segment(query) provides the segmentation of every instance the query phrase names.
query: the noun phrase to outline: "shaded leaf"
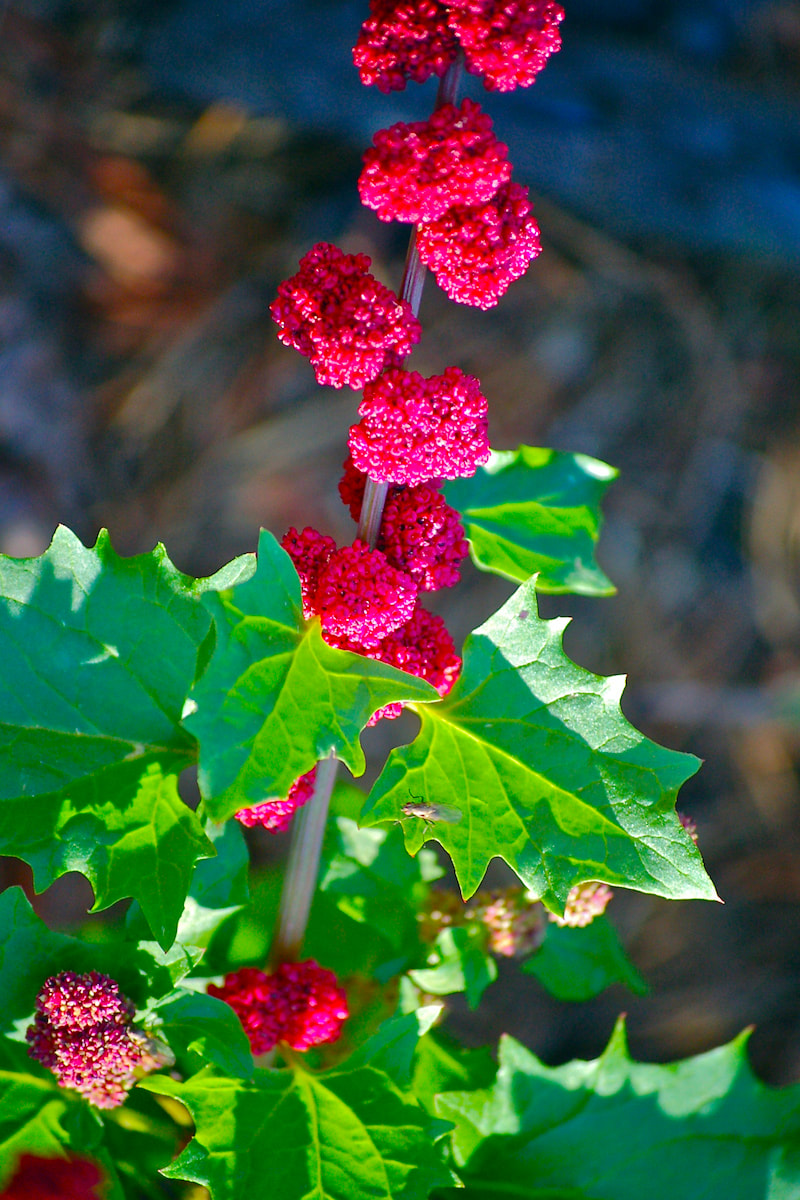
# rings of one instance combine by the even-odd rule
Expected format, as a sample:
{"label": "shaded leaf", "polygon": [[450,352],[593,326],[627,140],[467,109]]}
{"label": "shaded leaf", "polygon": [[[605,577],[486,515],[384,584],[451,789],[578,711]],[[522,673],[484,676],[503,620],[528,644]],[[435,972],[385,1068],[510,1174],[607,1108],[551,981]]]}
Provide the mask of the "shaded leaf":
{"label": "shaded leaf", "polygon": [[616,590],[597,564],[594,555],[602,520],[599,504],[606,489],[618,473],[613,467],[587,456],[521,445],[514,451],[493,451],[487,464],[477,470],[473,477],[448,481],[443,488],[447,501],[461,513],[473,560],[482,569],[522,583],[538,571],[537,589],[544,592],[610,596]]}
{"label": "shaded leaf", "polygon": [[222,1000],[196,991],[180,990],[161,999],[149,1012],[160,1022],[155,1032],[160,1039],[166,1042],[176,1055],[189,1055],[194,1071],[207,1064],[214,1064],[227,1073],[245,1078],[253,1074],[253,1059],[249,1043],[239,1020],[232,1008]]}
{"label": "shaded leaf", "polygon": [[560,927],[548,921],[544,941],[535,954],[523,964],[523,971],[536,977],[549,992],[559,999],[567,1001],[586,1001],[615,983],[622,983],[638,994],[645,994],[648,990],[647,985],[625,953],[614,927],[606,917],[601,915],[583,928]]}
{"label": "shaded leaf", "polygon": [[410,1085],[415,1055],[420,1040],[429,1030],[443,1011],[440,1005],[425,1005],[409,1013],[399,1012],[382,1022],[379,1029],[348,1058],[347,1065],[350,1070],[358,1066],[369,1065],[384,1071],[396,1085],[403,1089]]}
{"label": "shaded leaf", "polygon": [[[439,841],[451,856],[464,898],[473,895],[494,855],[505,859],[536,898],[562,913],[571,887],[584,881],[601,881],[673,898],[717,898],[697,850],[673,811],[678,787],[698,768],[696,758],[659,747],[628,724],[619,707],[624,679],[598,677],[573,664],[564,653],[561,640],[567,619],[539,620],[532,582],[522,586],[465,644],[463,673],[450,695],[439,704],[419,707],[421,729],[414,742],[393,750],[367,801],[360,824],[368,826],[387,820],[401,820],[409,850],[413,855],[428,837]],[[402,808],[411,796],[460,812],[460,820],[432,821],[403,815]]]}
{"label": "shaded leaf", "polygon": [[258,1070],[250,1081],[229,1079],[208,1068],[184,1084],[162,1076],[147,1078],[139,1086],[158,1093],[177,1097],[185,1104],[195,1121],[196,1135],[183,1154],[162,1173],[171,1177],[201,1183],[209,1188],[213,1200],[251,1200],[255,1196],[279,1196],[283,1200],[424,1200],[433,1188],[449,1181],[431,1141],[443,1129],[420,1108],[405,1098],[382,1072],[370,1067],[312,1075],[299,1067],[291,1070]]}
{"label": "shaded leaf", "polygon": [[90,1107],[74,1092],[58,1087],[52,1079],[43,1078],[33,1072],[0,1070],[0,1188],[14,1171],[19,1155],[29,1153],[44,1157],[62,1157],[70,1152],[90,1158],[102,1140],[102,1124]]}
{"label": "shaded leaf", "polygon": [[452,1136],[456,1166],[466,1185],[465,1200],[500,1200],[511,1195],[522,1200],[568,1197],[577,1200],[686,1200],[772,1200],[800,1196],[800,1085],[776,1091],[763,1086],[752,1074],[745,1056],[746,1035],[712,1052],[669,1065],[635,1063],[630,1059],[621,1022],[602,1056],[594,1062],[577,1061],[549,1069],[512,1038],[503,1038],[496,1084],[484,1091],[451,1093],[438,1097],[437,1111],[457,1126]]}
{"label": "shaded leaf", "polygon": [[409,971],[410,977],[419,988],[434,995],[445,995],[464,992],[470,1009],[476,1009],[484,990],[497,978],[497,968],[493,958],[486,953],[484,931],[463,927],[447,927],[438,934],[430,956],[438,961],[428,967]]}
{"label": "shaded leaf", "polygon": [[291,560],[269,533],[261,531],[256,576],[223,595],[209,595],[205,602],[215,621],[217,640],[208,668],[193,693],[194,709],[183,722],[200,742],[199,782],[209,816],[221,822],[239,809],[260,803],[270,796],[285,797],[293,781],[332,751],[357,776],[365,767],[359,735],[373,713],[388,702],[438,700],[435,690],[423,681],[365,657],[331,648],[322,639],[318,620],[307,623],[302,617],[299,580]]}

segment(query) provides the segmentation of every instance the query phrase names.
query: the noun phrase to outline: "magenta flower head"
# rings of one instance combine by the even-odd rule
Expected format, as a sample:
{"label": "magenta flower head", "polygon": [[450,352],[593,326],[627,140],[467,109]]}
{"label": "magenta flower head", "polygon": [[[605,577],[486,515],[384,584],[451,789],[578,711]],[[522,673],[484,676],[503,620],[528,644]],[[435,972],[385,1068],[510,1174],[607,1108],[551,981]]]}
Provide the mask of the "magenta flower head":
{"label": "magenta flower head", "polygon": [[483,77],[486,90],[508,91],[531,85],[551,54],[561,47],[559,25],[564,17],[563,8],[549,0],[447,0],[449,10],[448,23],[463,49],[468,70]]}
{"label": "magenta flower head", "polygon": [[289,828],[293,816],[296,810],[306,804],[313,794],[317,770],[316,766],[293,782],[285,799],[271,799],[256,805],[239,810],[233,815],[241,824],[247,827],[261,826],[272,833],[284,832]]}
{"label": "magenta flower head", "polygon": [[244,968],[227,975],[223,986],[209,985],[207,993],[224,1001],[234,1009],[249,1040],[254,1056],[266,1053],[281,1041],[298,1050],[307,1050],[313,1046],[337,1040],[340,1035],[342,1022],[349,1016],[346,994],[338,984],[333,973],[310,959],[303,962],[283,964],[270,974],[255,968]]}
{"label": "magenta flower head", "polygon": [[120,993],[118,984],[111,978],[93,971],[83,975],[67,971],[47,978],[37,998],[35,1020],[26,1033],[30,1056],[52,1071],[60,1086],[76,1090],[97,1108],[111,1108],[122,1104],[134,1082],[136,1069],[143,1072],[161,1065],[147,1048],[147,1039],[132,1027],[134,1008],[130,1001]]}
{"label": "magenta flower head", "polygon": [[485,309],[493,307],[515,279],[524,274],[530,262],[541,250],[538,224],[532,217],[527,188],[513,182],[503,186],[486,204],[469,207],[453,207],[436,220],[421,224],[418,229],[417,247],[421,261],[433,271],[439,285],[453,301]]}
{"label": "magenta flower head", "polygon": [[18,1162],[15,1172],[0,1195],[0,1200],[100,1200],[101,1193],[98,1189],[104,1181],[104,1177],[98,1165],[93,1161],[81,1158],[46,1157],[30,1154],[22,1154]]}
{"label": "magenta flower head", "polygon": [[455,205],[484,204],[511,176],[511,166],[507,159],[508,148],[494,136],[491,119],[475,102],[464,98],[459,109],[449,103],[436,110],[429,120],[406,124],[401,122],[375,134],[372,147],[367,150],[358,186],[363,205],[375,210],[380,219],[415,223],[434,220]]}
{"label": "magenta flower head", "polygon": [[573,887],[568,896],[563,917],[552,913],[548,913],[549,920],[562,927],[583,927],[589,924],[598,916],[602,915],[613,896],[613,890],[605,884],[597,882],[584,882]]}
{"label": "magenta flower head", "polygon": [[406,622],[413,612],[417,595],[417,585],[406,573],[390,566],[382,551],[370,549],[368,544],[357,538],[353,545],[337,550],[320,572],[315,604],[324,630],[336,637],[345,637],[365,645],[376,645],[380,640]]}
{"label": "magenta flower head", "polygon": [[414,485],[436,478],[450,479],[470,475],[489,458],[487,401],[480,391],[479,381],[456,367],[448,367],[442,375],[426,379],[416,372],[391,369],[365,388],[359,411],[361,421],[350,429],[349,447],[354,465],[377,482]]}
{"label": "magenta flower head", "polygon": [[457,50],[457,42],[447,23],[448,9],[440,0],[370,0],[370,16],[364,23],[353,51],[353,60],[363,84],[376,86],[383,93],[405,89],[407,79],[422,83],[432,75],[441,77],[455,58]]}
{"label": "magenta flower head", "polygon": [[358,390],[381,372],[388,363],[404,358],[420,338],[421,328],[407,301],[401,300],[369,273],[370,258],[363,254],[346,254],[333,245],[318,243],[301,259],[299,272],[281,284],[270,311],[279,328],[279,340],[309,358],[319,384],[341,388],[344,384]]}
{"label": "magenta flower head", "polygon": [[333,538],[323,535],[311,527],[305,527],[300,534],[293,526],[287,532],[281,540],[281,545],[291,558],[300,579],[304,618],[309,619],[317,613],[315,598],[319,580],[319,572],[327,563],[336,550],[336,544]]}

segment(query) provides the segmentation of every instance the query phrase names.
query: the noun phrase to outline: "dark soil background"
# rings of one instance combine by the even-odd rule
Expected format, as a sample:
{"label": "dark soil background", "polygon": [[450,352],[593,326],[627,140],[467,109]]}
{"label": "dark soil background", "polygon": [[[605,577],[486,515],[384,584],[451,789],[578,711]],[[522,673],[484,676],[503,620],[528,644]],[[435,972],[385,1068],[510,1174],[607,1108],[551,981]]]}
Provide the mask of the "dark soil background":
{"label": "dark soil background", "polygon": [[[431,374],[453,363],[480,377],[490,401],[493,445],[541,444],[600,456],[622,471],[608,498],[600,560],[620,591],[610,600],[544,599],[543,612],[574,614],[566,646],[578,663],[601,673],[627,672],[626,714],[657,741],[701,755],[706,766],[682,793],[681,807],[695,818],[708,868],[726,905],[674,903],[619,892],[609,910],[653,992],[641,999],[615,988],[588,1005],[556,1005],[531,978],[505,968],[478,1014],[456,1016],[462,1035],[475,1044],[508,1029],[550,1062],[599,1052],[620,1009],[629,1012],[632,1050],[640,1058],[667,1059],[711,1048],[753,1023],[752,1057],[758,1072],[775,1083],[800,1078],[800,416],[797,401],[800,372],[800,2],[786,0],[571,0],[563,30],[565,45],[531,90],[484,97],[521,180],[533,188],[545,251],[490,315],[454,306],[429,281],[421,312],[425,335],[411,365]],[[382,225],[359,205],[355,187],[363,145],[381,124],[428,115],[434,91],[428,85],[386,98],[361,87],[348,55],[367,6],[347,0],[11,0],[0,18],[0,550],[13,555],[39,554],[60,520],[89,542],[104,525],[123,554],[144,551],[161,539],[181,570],[203,575],[254,544],[260,524],[278,534],[308,522],[349,541],[353,529],[335,491],[357,395],[318,389],[306,361],[278,344],[267,305],[309,245],[323,238],[371,254],[377,274],[397,287],[404,253],[403,230]],[[469,572],[446,606],[453,632],[461,638],[509,594],[503,582]],[[68,876],[36,902],[49,922],[74,923],[88,904],[85,885]],[[26,867],[5,859],[0,885],[28,880]],[[384,753],[391,726],[371,743]]]}

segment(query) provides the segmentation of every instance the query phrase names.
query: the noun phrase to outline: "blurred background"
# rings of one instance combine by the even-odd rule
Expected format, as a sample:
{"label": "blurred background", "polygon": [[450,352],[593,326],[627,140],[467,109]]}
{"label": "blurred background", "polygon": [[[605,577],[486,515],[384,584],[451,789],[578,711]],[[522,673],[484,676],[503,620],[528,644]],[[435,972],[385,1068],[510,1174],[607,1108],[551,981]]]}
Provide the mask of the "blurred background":
{"label": "blurred background", "polygon": [[[800,1078],[800,424],[800,0],[567,0],[563,47],[531,89],[492,97],[472,80],[535,203],[545,251],[489,315],[452,305],[429,279],[422,306],[423,338],[410,365],[430,375],[453,363],[478,376],[490,401],[492,445],[538,444],[599,456],[622,472],[609,494],[599,560],[619,589],[611,600],[543,599],[542,612],[573,614],[565,645],[576,662],[597,672],[629,674],[624,710],[651,738],[706,759],[679,805],[695,819],[708,869],[725,904],[674,903],[618,892],[609,912],[652,992],[644,999],[613,987],[589,1005],[560,1006],[511,965],[474,1014],[456,1014],[460,1034],[474,1044],[511,1031],[549,1062],[599,1053],[620,1010],[628,1011],[632,1050],[641,1058],[664,1059],[702,1051],[755,1024],[751,1058],[762,1076],[777,1084]],[[361,86],[349,58],[367,3],[335,0],[0,0],[0,551],[19,556],[40,554],[60,521],[89,541],[106,525],[119,552],[133,554],[162,541],[181,570],[203,575],[254,545],[258,528],[311,524],[347,541],[353,528],[335,490],[358,396],[317,388],[307,361],[279,344],[267,309],[278,284],[316,240],[370,253],[376,275],[398,287],[408,230],[383,225],[357,203],[359,158],[376,127],[429,114],[433,84],[385,97]],[[511,587],[469,569],[461,586],[438,605],[459,640],[504,600]],[[55,925],[77,920],[89,898],[83,882],[67,876],[40,899],[40,911]],[[21,863],[4,860],[0,886],[29,878]],[[385,722],[370,737],[379,756],[399,729]]]}

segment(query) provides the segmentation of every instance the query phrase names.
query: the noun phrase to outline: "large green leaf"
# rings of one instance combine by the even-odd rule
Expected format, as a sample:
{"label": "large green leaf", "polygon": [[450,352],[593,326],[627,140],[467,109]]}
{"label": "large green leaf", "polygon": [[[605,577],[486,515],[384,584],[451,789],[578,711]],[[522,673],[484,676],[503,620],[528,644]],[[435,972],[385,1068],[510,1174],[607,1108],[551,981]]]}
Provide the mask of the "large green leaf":
{"label": "large green leaf", "polygon": [[[504,858],[533,894],[554,911],[562,912],[570,890],[578,882],[597,880],[673,898],[716,898],[697,850],[673,811],[677,789],[698,768],[695,758],[659,747],[633,728],[618,707],[624,679],[597,677],[570,662],[560,644],[567,619],[539,620],[533,583],[528,583],[466,641],[462,677],[442,704],[420,707],[421,730],[413,743],[393,750],[367,801],[361,823],[368,826],[391,819],[403,822],[408,850],[414,854],[429,836],[439,841],[450,855],[465,899],[476,891],[493,856]],[[433,806],[429,820],[403,814],[403,806],[413,799]]]}
{"label": "large green leaf", "polygon": [[231,1007],[223,1001],[201,992],[178,989],[156,1003],[149,1012],[157,1021],[156,1033],[176,1055],[183,1056],[192,1071],[210,1063],[217,1065],[221,1070],[238,1076],[249,1077],[253,1070],[253,1059],[248,1039],[237,1016]]}
{"label": "large green leaf", "polygon": [[581,454],[572,454],[522,445],[516,451],[493,451],[487,464],[477,470],[474,476],[448,482],[444,489],[447,500],[461,513],[475,564],[482,569],[522,583],[538,571],[537,589],[543,592],[610,595],[615,589],[593,557],[601,526],[600,502],[607,486],[618,475],[615,469],[600,461]]}
{"label": "large green leaf", "polygon": [[200,743],[199,783],[209,815],[218,822],[271,796],[286,796],[293,781],[332,751],[358,776],[366,764],[358,736],[373,712],[390,702],[437,700],[437,694],[430,685],[384,664],[328,646],[322,639],[318,621],[306,622],[302,616],[299,580],[291,560],[269,533],[261,531],[256,576],[223,595],[209,595],[205,602],[216,623],[217,644],[208,668],[193,693],[194,710],[184,722]]}
{"label": "large green leaf", "polygon": [[74,1092],[58,1087],[54,1082],[31,1072],[0,1069],[0,1188],[14,1171],[19,1155],[27,1153],[43,1157],[63,1157],[69,1152],[90,1158],[102,1140],[102,1126],[96,1115]]}
{"label": "large green leaf", "polygon": [[194,759],[193,741],[179,725],[183,707],[196,675],[199,652],[210,631],[210,616],[199,600],[204,591],[233,582],[251,568],[241,559],[210,580],[195,581],[177,572],[160,545],[151,553],[125,559],[115,554],[104,531],[89,549],[65,528],[58,529],[47,552],[35,559],[0,558],[0,748],[5,766],[0,782],[0,853],[18,856],[31,864],[38,891],[67,871],[81,871],[93,884],[96,910],[133,895],[139,901],[155,936],[166,946],[172,941],[195,861],[213,852],[196,816],[178,799],[177,774]]}
{"label": "large green leaf", "polygon": [[502,1039],[496,1083],[484,1091],[448,1093],[437,1098],[437,1112],[457,1125],[453,1135],[454,1159],[467,1190],[452,1193],[468,1200],[568,1200],[794,1200],[800,1195],[800,1085],[778,1091],[764,1087],[753,1075],[746,1060],[744,1035],[727,1046],[668,1066],[638,1063],[630,1059],[621,1022],[602,1056],[594,1062],[576,1061],[554,1069],[546,1066],[511,1038]]}
{"label": "large green leaf", "polygon": [[299,1067],[289,1070],[258,1070],[251,1081],[227,1078],[208,1068],[184,1084],[162,1076],[147,1078],[139,1086],[183,1101],[195,1121],[196,1136],[181,1156],[163,1172],[170,1177],[201,1183],[209,1188],[213,1200],[250,1200],[257,1196],[296,1200],[424,1200],[435,1187],[450,1180],[431,1141],[442,1128],[417,1105],[406,1099],[383,1072],[365,1065],[352,1071],[335,1071],[314,1075]]}
{"label": "large green leaf", "polygon": [[523,964],[523,971],[536,976],[545,988],[558,999],[570,1001],[586,1001],[614,983],[624,983],[637,994],[646,994],[647,985],[626,955],[613,925],[605,916],[598,916],[587,926],[578,928],[564,927],[548,922],[544,940],[534,955]]}

